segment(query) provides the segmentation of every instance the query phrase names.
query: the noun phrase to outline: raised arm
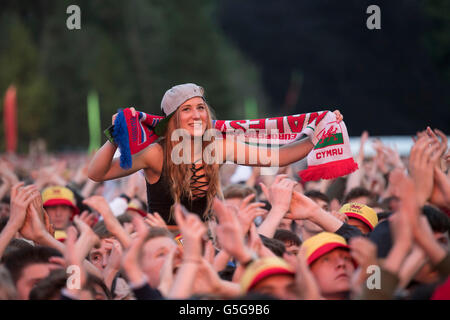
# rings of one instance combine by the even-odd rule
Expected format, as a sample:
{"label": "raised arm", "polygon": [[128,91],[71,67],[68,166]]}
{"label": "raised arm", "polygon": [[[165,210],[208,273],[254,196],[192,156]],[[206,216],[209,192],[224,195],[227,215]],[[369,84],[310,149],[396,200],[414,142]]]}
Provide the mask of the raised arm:
{"label": "raised arm", "polygon": [[88,169],[88,177],[92,180],[98,182],[119,178],[129,175],[141,169],[148,168],[156,169],[159,160],[160,165],[162,162],[162,151],[160,146],[156,144],[151,145],[140,153],[132,156],[132,167],[129,169],[124,169],[120,167],[120,159],[118,158],[112,159],[116,151],[117,147],[108,141],[97,151],[90,163]]}
{"label": "raised arm", "polygon": [[238,139],[224,139],[224,160],[233,162],[239,164],[251,166],[266,167],[272,166],[277,167],[285,166],[302,159],[307,156],[314,146],[309,137],[278,147],[273,148],[247,144],[237,140]]}
{"label": "raised arm", "polygon": [[[306,157],[314,147],[314,145],[310,137],[301,138],[301,139],[284,145],[280,147],[273,147],[273,148],[247,144],[237,140],[239,139],[225,137],[223,140],[224,153],[223,151],[224,161],[229,161],[243,165],[263,167],[283,167],[300,160]],[[337,109],[334,113],[338,122],[342,121],[343,117]]]}

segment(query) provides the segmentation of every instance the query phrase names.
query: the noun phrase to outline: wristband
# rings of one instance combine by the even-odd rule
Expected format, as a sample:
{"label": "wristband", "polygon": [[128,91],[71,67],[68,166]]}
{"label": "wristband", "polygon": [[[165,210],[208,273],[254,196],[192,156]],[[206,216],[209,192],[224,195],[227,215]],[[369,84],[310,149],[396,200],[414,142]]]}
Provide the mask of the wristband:
{"label": "wristband", "polygon": [[119,197],[125,198],[127,201],[128,204],[131,200],[131,198],[124,193],[122,193]]}
{"label": "wristband", "polygon": [[107,138],[111,143],[117,147],[117,143],[114,140],[113,135],[114,129],[114,125],[111,125],[111,126],[104,130],[104,133]]}

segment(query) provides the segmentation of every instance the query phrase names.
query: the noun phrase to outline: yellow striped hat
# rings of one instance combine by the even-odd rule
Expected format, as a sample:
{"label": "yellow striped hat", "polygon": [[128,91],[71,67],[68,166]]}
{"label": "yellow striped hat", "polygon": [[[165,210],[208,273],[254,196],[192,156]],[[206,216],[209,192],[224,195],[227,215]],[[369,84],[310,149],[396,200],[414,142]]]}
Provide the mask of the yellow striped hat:
{"label": "yellow striped hat", "polygon": [[350,249],[346,241],[343,237],[338,235],[334,233],[326,232],[322,232],[318,234],[309,238],[303,242],[302,246],[306,247],[306,252],[307,262],[309,266],[316,260],[327,253],[337,248],[343,248]]}
{"label": "yellow striped hat", "polygon": [[290,275],[295,275],[295,271],[287,262],[282,259],[278,257],[265,257],[257,260],[250,264],[246,269],[241,279],[241,288],[244,293],[248,292],[262,280],[270,276],[283,274]]}
{"label": "yellow striped hat", "polygon": [[49,206],[66,205],[72,208],[74,214],[78,214],[79,210],[76,204],[75,196],[71,190],[65,187],[59,186],[53,186],[47,188],[43,190],[42,194],[43,206],[45,207]]}
{"label": "yellow striped hat", "polygon": [[378,217],[375,211],[370,207],[366,205],[357,203],[348,203],[343,205],[339,211],[344,214],[351,218],[357,219],[361,221],[368,226],[371,231],[375,228],[378,223]]}

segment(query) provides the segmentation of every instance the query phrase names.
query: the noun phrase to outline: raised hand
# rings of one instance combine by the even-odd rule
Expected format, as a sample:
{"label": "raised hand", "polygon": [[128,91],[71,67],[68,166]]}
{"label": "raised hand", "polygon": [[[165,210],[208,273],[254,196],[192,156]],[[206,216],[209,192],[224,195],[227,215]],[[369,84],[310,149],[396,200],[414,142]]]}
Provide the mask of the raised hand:
{"label": "raised hand", "polygon": [[181,249],[178,247],[173,247],[168,253],[162,266],[160,272],[160,282],[158,286],[158,290],[162,293],[163,296],[169,296],[170,292],[174,279],[174,259],[176,255]]}
{"label": "raised hand", "polygon": [[256,195],[252,194],[244,198],[239,208],[237,215],[239,221],[242,227],[243,234],[247,233],[251,225],[256,217],[265,215],[268,211],[262,208],[266,204],[260,202],[249,203]]}
{"label": "raised hand", "polygon": [[116,236],[121,243],[124,248],[127,248],[130,244],[131,239],[128,233],[124,229],[120,223],[114,215],[109,205],[104,197],[95,195],[88,198],[82,202],[99,213],[103,218],[106,227],[112,234]]}
{"label": "raised hand", "polygon": [[23,187],[23,183],[19,183],[14,185],[11,191],[11,199],[10,216],[8,221],[6,225],[3,229],[0,234],[0,259],[2,256],[4,251],[19,229],[23,228],[25,222],[27,211],[27,207],[35,197],[40,196],[39,192],[32,186]]}
{"label": "raised hand", "polygon": [[136,232],[136,236],[132,240],[129,246],[122,257],[122,266],[129,280],[133,284],[137,284],[141,282],[144,277],[144,274],[140,266],[139,259],[139,255],[141,251],[143,245],[148,234],[149,229],[143,219],[140,215],[133,215],[132,219],[132,223]]}
{"label": "raised hand", "polygon": [[[447,137],[441,130],[437,129],[433,130],[429,127],[428,126],[426,131],[429,137],[433,139],[433,143],[437,144],[440,146],[439,147],[433,159],[439,159],[443,158],[447,150],[448,146],[448,141]],[[437,160],[435,165],[439,166],[439,162]],[[438,135],[441,139],[441,141],[439,141]]]}
{"label": "raised hand", "polygon": [[442,171],[436,167],[434,169],[434,183],[432,193],[430,198],[430,202],[435,205],[439,207],[450,209],[450,178]]}
{"label": "raised hand", "polygon": [[409,162],[409,170],[415,186],[416,188],[416,193],[420,206],[423,206],[430,197],[432,192],[433,184],[433,166],[434,166],[440,145],[433,142],[433,139],[425,135],[420,137],[413,146],[411,150]]}
{"label": "raised hand", "polygon": [[158,212],[154,212],[152,215],[152,213],[148,213],[144,221],[151,227],[155,227],[168,229],[168,227],[166,223],[162,217],[160,216]]}
{"label": "raised hand", "polygon": [[299,294],[302,300],[322,300],[324,299],[320,292],[320,288],[317,283],[307,263],[306,254],[306,247],[301,247],[299,252],[297,256],[296,273],[296,282]]}
{"label": "raised hand", "polygon": [[362,237],[355,237],[350,240],[349,246],[351,255],[358,265],[358,268],[353,275],[351,280],[351,284],[353,289],[353,293],[357,295],[361,293],[362,286],[365,282],[369,275],[367,272],[367,268],[372,265],[378,265],[377,256],[377,246],[372,242],[366,238]]}
{"label": "raised hand", "polygon": [[206,234],[207,228],[196,214],[188,213],[181,205],[182,204],[176,203],[174,210],[175,220],[178,226],[183,237],[183,243],[184,251],[183,260],[199,261],[202,256],[202,240]]}
{"label": "raised hand", "polygon": [[290,211],[285,217],[290,219],[297,220],[307,219],[316,211],[321,209],[318,204],[308,197],[293,190],[292,197],[290,207]]}
{"label": "raised hand", "polygon": [[343,116],[340,112],[339,110],[336,110],[332,112],[336,115],[336,117],[337,121],[340,122],[343,120]]}
{"label": "raised hand", "polygon": [[90,227],[92,228],[97,222],[98,220],[95,214],[93,213],[89,213],[89,211],[85,210],[80,215],[80,219],[84,222]]}
{"label": "raised hand", "polygon": [[247,262],[251,256],[245,248],[244,235],[242,231],[242,227],[239,222],[236,216],[235,209],[231,206],[227,206],[218,199],[216,198],[213,203],[213,208],[218,220],[218,224],[216,228],[216,232],[217,238],[223,250],[224,250],[237,259],[241,263]]}
{"label": "raised hand", "polygon": [[42,206],[42,199],[40,193],[36,189],[32,196],[33,198],[26,202],[27,206],[26,211],[26,216],[22,226],[19,231],[21,235],[25,238],[33,241],[39,243],[50,234],[53,238],[53,228],[50,223],[50,220],[47,213]]}
{"label": "raised hand", "polygon": [[12,225],[18,230],[24,223],[26,215],[27,209],[30,203],[38,197],[40,197],[40,194],[34,185],[23,187],[24,183],[20,181],[20,183],[14,185],[11,190],[10,211],[10,217],[8,223]]}
{"label": "raised hand", "polygon": [[112,283],[115,277],[119,271],[121,266],[121,262],[123,251],[120,242],[114,239],[104,239],[105,242],[111,245],[111,251],[108,260],[108,262],[103,272],[104,281],[107,287],[111,289]]}
{"label": "raised hand", "polygon": [[90,251],[94,245],[100,244],[100,240],[99,238],[88,224],[87,224],[77,216],[74,216],[73,222],[80,234],[76,244],[77,255],[76,258],[83,261]]}
{"label": "raised hand", "polygon": [[273,184],[268,188],[264,184],[260,184],[262,189],[272,206],[272,208],[276,208],[282,211],[287,212],[289,209],[292,196],[292,192],[297,182],[287,178],[283,175],[279,175],[275,180]]}

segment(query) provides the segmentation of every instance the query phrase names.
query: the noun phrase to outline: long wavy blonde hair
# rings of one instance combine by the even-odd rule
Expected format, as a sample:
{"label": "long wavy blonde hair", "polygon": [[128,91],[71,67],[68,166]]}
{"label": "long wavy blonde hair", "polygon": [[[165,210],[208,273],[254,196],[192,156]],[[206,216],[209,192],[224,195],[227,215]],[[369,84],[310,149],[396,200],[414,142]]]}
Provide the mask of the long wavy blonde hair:
{"label": "long wavy blonde hair", "polygon": [[[171,195],[175,202],[180,202],[181,197],[186,197],[191,201],[194,197],[190,184],[192,175],[191,164],[175,164],[171,158],[172,152],[175,146],[180,142],[171,140],[171,136],[174,130],[181,128],[180,117],[180,107],[175,113],[169,121],[165,135],[161,140],[164,154],[164,170],[162,174],[164,174],[169,184]],[[204,219],[209,218],[214,197],[217,196],[222,199],[223,198],[219,176],[219,163],[207,164],[203,161],[204,173],[209,184],[207,191],[207,204],[206,209],[203,215]],[[212,121],[214,117],[214,113],[205,101],[207,116],[206,130],[213,128]],[[205,148],[211,142],[202,140],[202,155]],[[169,213],[173,216],[173,205]]]}

